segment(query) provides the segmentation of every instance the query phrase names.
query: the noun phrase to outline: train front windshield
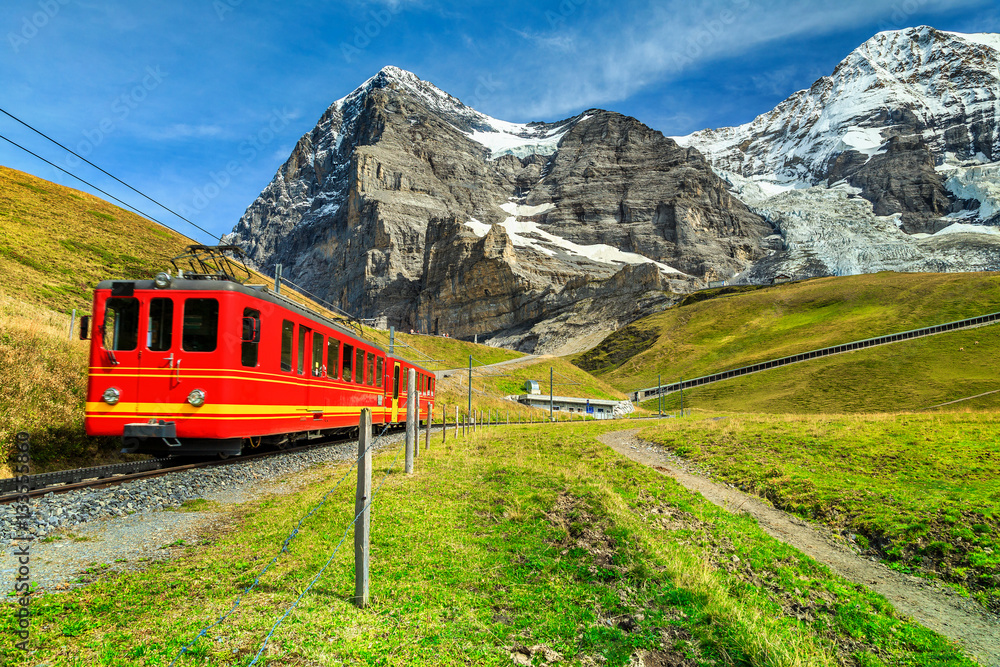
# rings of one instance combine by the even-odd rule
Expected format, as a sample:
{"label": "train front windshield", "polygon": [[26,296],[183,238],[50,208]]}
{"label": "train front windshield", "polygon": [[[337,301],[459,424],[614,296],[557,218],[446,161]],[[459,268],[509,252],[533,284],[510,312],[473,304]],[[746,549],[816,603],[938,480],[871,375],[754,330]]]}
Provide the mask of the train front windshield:
{"label": "train front windshield", "polygon": [[140,309],[138,299],[130,297],[114,297],[107,299],[103,327],[103,345],[106,350],[119,351],[130,351],[136,349],[139,335]]}

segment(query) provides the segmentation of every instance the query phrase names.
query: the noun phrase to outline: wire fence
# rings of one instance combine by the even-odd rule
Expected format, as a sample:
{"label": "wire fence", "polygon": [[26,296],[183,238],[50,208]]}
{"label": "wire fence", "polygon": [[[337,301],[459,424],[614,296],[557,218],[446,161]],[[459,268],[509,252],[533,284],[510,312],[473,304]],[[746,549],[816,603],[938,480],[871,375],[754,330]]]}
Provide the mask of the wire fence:
{"label": "wire fence", "polygon": [[330,497],[350,474],[366,454],[371,451],[387,432],[391,424],[387,423],[380,434],[374,439],[365,451],[359,454],[348,469],[332,488],[327,491],[318,503],[311,508],[301,519],[285,539],[277,553],[271,560],[257,575],[254,581],[238,596],[230,609],[223,614],[214,622],[202,629],[189,644],[183,647],[170,663],[171,667],[202,637],[226,620],[239,606],[243,598],[254,590],[260,582],[262,577],[277,561],[281,554],[286,552],[290,543],[297,536],[302,525],[322,507]]}

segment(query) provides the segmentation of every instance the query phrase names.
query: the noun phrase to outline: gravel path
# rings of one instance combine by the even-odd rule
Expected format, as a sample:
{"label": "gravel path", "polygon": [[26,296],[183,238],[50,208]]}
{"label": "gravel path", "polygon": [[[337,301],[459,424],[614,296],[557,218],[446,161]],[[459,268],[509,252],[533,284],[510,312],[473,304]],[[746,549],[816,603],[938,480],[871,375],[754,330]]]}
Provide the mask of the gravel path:
{"label": "gravel path", "polygon": [[[226,521],[236,505],[266,494],[291,493],[310,480],[324,474],[329,465],[353,461],[357,454],[356,441],[301,452],[289,453],[224,466],[184,471],[148,479],[138,480],[103,489],[90,489],[45,495],[30,502],[32,516],[27,533],[35,537],[31,544],[31,578],[39,592],[64,590],[88,583],[101,573],[142,568],[148,561],[172,558]],[[4,553],[0,563],[0,589],[11,590],[16,574],[15,537],[25,535],[15,524],[15,505],[0,506],[0,547]],[[372,450],[376,452],[402,445],[405,435],[401,432],[380,437]],[[207,511],[169,511],[197,498],[211,501]]]}
{"label": "gravel path", "polygon": [[836,540],[830,533],[775,508],[726,484],[712,480],[708,471],[696,469],[683,459],[655,444],[640,440],[636,437],[637,429],[600,435],[599,440],[621,454],[673,478],[690,490],[701,494],[709,501],[732,512],[744,512],[756,518],[761,528],[777,539],[796,548],[829,567],[840,576],[868,587],[888,599],[900,613],[911,616],[926,627],[952,639],[986,667],[1000,667],[1000,620],[974,603],[932,582],[893,571],[880,564],[860,557],[845,544]]}

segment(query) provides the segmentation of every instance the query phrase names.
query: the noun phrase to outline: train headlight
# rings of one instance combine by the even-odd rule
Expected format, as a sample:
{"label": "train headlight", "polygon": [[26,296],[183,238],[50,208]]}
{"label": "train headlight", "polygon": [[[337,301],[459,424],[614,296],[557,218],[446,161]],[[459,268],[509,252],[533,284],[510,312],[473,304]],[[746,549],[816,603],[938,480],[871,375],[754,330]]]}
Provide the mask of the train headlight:
{"label": "train headlight", "polygon": [[158,288],[165,288],[170,286],[172,280],[170,274],[166,272],[160,272],[155,276],[154,281],[154,285]]}
{"label": "train headlight", "polygon": [[206,393],[200,389],[194,389],[189,394],[187,398],[188,403],[195,407],[201,407],[205,403],[206,397]]}
{"label": "train headlight", "polygon": [[114,406],[119,402],[120,398],[120,390],[115,387],[110,387],[103,392],[101,399],[109,405]]}

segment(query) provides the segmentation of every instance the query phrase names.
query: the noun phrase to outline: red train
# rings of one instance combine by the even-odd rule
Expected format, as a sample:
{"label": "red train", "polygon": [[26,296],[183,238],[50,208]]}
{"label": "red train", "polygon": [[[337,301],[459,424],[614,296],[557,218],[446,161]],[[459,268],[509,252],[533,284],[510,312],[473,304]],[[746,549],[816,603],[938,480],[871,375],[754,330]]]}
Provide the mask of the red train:
{"label": "red train", "polygon": [[[420,419],[432,414],[435,388],[434,373],[393,355],[337,323],[303,307],[262,286],[245,286],[232,278],[224,260],[212,264],[194,263],[195,271],[159,274],[155,280],[103,281],[95,289],[85,423],[88,435],[122,436],[123,452],[162,455],[234,455],[263,443],[282,446],[312,433],[356,428],[362,408],[371,408],[375,424],[406,422],[407,370],[416,369]],[[239,249],[193,246],[194,257],[221,257],[219,251],[234,252]]]}

